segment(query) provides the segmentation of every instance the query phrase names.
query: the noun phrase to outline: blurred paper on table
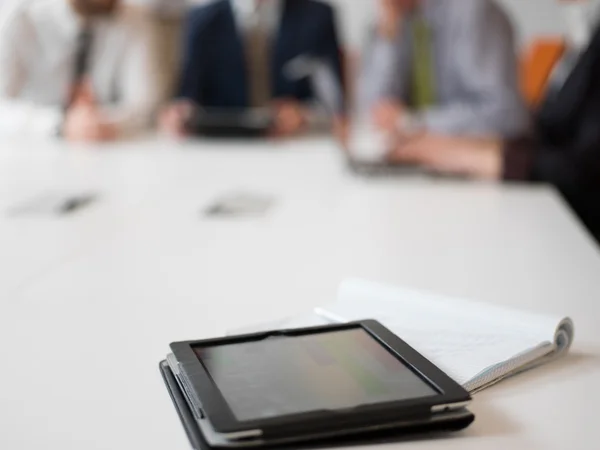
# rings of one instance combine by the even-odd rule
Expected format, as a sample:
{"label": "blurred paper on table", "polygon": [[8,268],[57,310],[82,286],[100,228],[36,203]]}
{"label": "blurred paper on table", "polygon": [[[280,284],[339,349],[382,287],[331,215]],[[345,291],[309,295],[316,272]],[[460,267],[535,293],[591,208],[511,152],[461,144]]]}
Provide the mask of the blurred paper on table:
{"label": "blurred paper on table", "polygon": [[358,280],[348,280],[341,285],[336,303],[316,311],[322,315],[350,321],[371,318],[379,321],[425,356],[471,392],[476,392],[492,385],[507,377],[541,364],[568,351],[572,343],[574,335],[574,325],[570,319],[524,312],[497,306]]}

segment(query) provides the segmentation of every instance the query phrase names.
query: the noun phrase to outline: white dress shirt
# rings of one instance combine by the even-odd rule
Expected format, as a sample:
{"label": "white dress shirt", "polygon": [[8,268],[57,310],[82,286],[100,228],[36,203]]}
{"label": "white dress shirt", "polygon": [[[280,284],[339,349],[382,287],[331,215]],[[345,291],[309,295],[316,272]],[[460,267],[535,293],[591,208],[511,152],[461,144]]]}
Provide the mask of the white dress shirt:
{"label": "white dress shirt", "polygon": [[[63,106],[67,99],[73,77],[77,39],[82,26],[81,20],[70,7],[68,0],[11,0],[10,4],[3,7],[0,16],[0,136],[20,134],[53,136],[63,120]],[[151,28],[143,15],[134,9],[122,7],[110,18],[97,19],[92,23],[93,41],[88,75],[98,105],[122,135],[144,128],[149,122],[160,100],[161,93],[159,72]]]}
{"label": "white dress shirt", "polygon": [[272,37],[277,33],[282,15],[283,4],[281,0],[231,0],[238,29],[244,32],[250,28],[257,25],[261,27]]}

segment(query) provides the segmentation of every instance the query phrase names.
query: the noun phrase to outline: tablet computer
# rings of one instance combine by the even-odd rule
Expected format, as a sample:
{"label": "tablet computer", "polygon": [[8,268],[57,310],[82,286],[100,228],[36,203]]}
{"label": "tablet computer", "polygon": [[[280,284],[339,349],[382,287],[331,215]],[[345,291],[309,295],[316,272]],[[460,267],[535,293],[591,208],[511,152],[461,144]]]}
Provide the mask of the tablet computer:
{"label": "tablet computer", "polygon": [[187,125],[188,131],[192,134],[217,138],[258,138],[265,137],[272,130],[274,122],[274,117],[272,109],[268,108],[201,108],[195,114]]}
{"label": "tablet computer", "polygon": [[173,343],[167,362],[198,428],[209,447],[249,447],[312,441],[391,429],[431,426],[437,428],[445,423],[452,429],[467,426],[474,418],[466,408],[471,399],[465,390],[403,341],[377,322],[365,321],[347,324],[294,330],[286,330],[209,340]]}

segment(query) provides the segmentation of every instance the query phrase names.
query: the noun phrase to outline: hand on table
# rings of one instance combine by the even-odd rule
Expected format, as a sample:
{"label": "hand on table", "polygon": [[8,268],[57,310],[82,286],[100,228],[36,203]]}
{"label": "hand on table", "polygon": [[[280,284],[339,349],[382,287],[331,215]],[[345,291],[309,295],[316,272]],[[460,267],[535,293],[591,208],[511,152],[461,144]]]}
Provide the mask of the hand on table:
{"label": "hand on table", "polygon": [[188,133],[187,126],[189,122],[192,118],[196,110],[196,106],[192,101],[183,99],[174,102],[164,108],[160,115],[159,122],[159,127],[161,131],[171,136],[179,138],[185,137]]}
{"label": "hand on table", "polygon": [[375,126],[379,131],[385,132],[391,134],[396,134],[398,131],[398,125],[406,113],[406,109],[400,102],[386,100],[378,103],[372,110],[372,119]]}
{"label": "hand on table", "polygon": [[274,110],[275,120],[274,127],[271,133],[276,137],[290,137],[298,134],[305,129],[307,125],[308,113],[307,109],[298,101],[293,99],[282,99],[274,102],[273,106]]}
{"label": "hand on table", "polygon": [[481,179],[496,180],[500,179],[502,171],[502,146],[500,141],[492,138],[465,138],[428,134],[424,134],[411,140],[400,146],[388,156],[390,161],[396,163],[417,164],[439,173],[453,175],[463,175]]}
{"label": "hand on table", "polygon": [[98,106],[94,96],[90,82],[84,82],[76,89],[71,105],[66,112],[62,130],[63,137],[68,141],[75,142],[99,142],[110,141],[116,139],[118,134],[117,127],[106,118]]}

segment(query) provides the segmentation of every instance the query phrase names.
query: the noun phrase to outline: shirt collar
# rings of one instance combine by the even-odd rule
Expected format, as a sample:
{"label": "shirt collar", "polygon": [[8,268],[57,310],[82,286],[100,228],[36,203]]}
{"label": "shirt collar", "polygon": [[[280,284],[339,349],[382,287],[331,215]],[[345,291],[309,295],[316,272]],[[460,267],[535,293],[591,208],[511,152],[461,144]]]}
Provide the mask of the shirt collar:
{"label": "shirt collar", "polygon": [[237,24],[241,28],[247,28],[255,24],[255,21],[260,19],[263,25],[267,27],[271,31],[277,28],[281,19],[283,8],[283,0],[263,0],[263,3],[260,7],[260,12],[257,8],[257,2],[254,0],[231,0],[232,7]]}

